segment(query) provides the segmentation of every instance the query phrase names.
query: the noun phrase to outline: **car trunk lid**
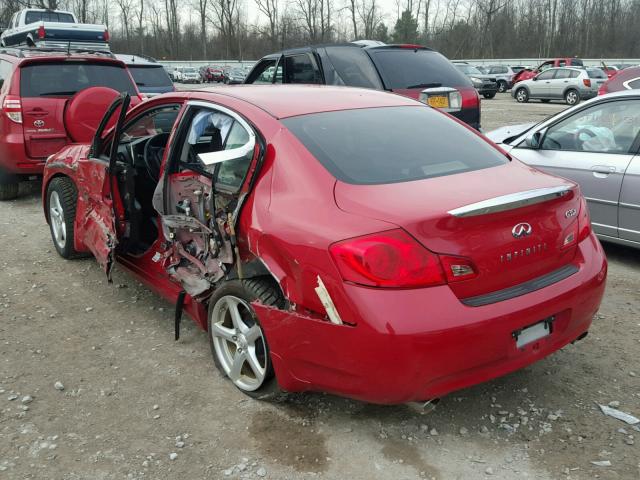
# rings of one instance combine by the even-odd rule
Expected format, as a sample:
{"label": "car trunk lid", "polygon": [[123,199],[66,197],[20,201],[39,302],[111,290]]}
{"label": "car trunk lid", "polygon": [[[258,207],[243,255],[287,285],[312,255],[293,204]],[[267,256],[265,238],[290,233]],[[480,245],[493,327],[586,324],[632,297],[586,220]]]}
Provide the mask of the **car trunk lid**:
{"label": "car trunk lid", "polygon": [[342,209],[348,212],[390,222],[403,228],[428,249],[441,255],[464,257],[471,260],[478,274],[472,279],[449,283],[455,294],[462,299],[494,292],[520,284],[554,271],[570,263],[575,256],[576,242],[563,249],[563,242],[574,230],[577,237],[577,222],[579,207],[579,196],[573,184],[526,167],[516,161],[502,166],[465,173],[408,182],[379,185],[353,185],[338,181],[335,190],[336,203]]}

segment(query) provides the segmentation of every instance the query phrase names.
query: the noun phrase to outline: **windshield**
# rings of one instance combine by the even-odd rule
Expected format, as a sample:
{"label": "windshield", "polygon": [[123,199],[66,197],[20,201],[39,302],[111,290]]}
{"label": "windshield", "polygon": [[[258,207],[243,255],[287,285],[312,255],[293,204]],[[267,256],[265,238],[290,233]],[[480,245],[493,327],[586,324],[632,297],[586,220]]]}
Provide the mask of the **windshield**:
{"label": "windshield", "polygon": [[425,106],[406,106],[357,109],[312,114],[283,119],[284,124],[331,174],[339,180],[350,184],[384,184],[411,181],[460,173],[501,165],[508,161],[506,157],[479,136],[441,113]]}
{"label": "windshield", "polygon": [[143,87],[168,87],[172,86],[172,82],[163,67],[159,67],[128,66],[129,69],[137,85]]}
{"label": "windshield", "polygon": [[439,53],[428,50],[398,48],[394,49],[387,49],[383,48],[367,50],[380,72],[386,87],[392,89],[425,88],[444,86],[472,86],[468,78],[458,71],[448,59]]}
{"label": "windshield", "polygon": [[75,23],[72,15],[68,13],[57,12],[53,11],[30,11],[26,13],[25,20],[25,24],[29,24],[42,21],[50,22],[71,23]]}
{"label": "windshield", "polygon": [[182,71],[185,73],[197,73],[195,68],[186,68]]}
{"label": "windshield", "polygon": [[21,68],[20,82],[21,96],[26,97],[59,96],[71,96],[83,89],[96,86],[108,87],[120,92],[126,92],[133,96],[137,95],[137,90],[125,68],[105,63],[100,63],[48,62],[39,64],[26,65]]}
{"label": "windshield", "polygon": [[455,64],[455,65],[459,70],[467,75],[481,75],[482,73],[479,69],[471,65],[461,64]]}

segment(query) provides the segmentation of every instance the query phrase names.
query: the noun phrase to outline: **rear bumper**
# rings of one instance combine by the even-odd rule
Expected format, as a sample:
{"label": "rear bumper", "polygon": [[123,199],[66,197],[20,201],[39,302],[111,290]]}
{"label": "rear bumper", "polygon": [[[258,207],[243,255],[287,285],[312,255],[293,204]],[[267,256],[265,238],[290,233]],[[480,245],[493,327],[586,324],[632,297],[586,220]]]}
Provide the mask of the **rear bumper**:
{"label": "rear bumper", "polygon": [[0,136],[0,174],[4,177],[8,176],[33,175],[42,175],[45,162],[45,158],[31,158],[26,155],[23,133],[10,133],[5,135]]}
{"label": "rear bumper", "polygon": [[[573,275],[550,286],[520,297],[479,307],[464,306],[448,286],[423,289],[388,291],[345,285],[347,294],[360,313],[357,326],[335,325],[293,313],[254,304],[270,346],[273,363],[280,386],[287,391],[318,390],[375,403],[392,404],[431,399],[517,370],[546,357],[587,332],[599,307],[605,287],[606,261],[603,251],[596,237],[592,235],[580,244],[576,260],[579,270]],[[552,334],[518,349],[513,336],[513,332],[554,316]]]}

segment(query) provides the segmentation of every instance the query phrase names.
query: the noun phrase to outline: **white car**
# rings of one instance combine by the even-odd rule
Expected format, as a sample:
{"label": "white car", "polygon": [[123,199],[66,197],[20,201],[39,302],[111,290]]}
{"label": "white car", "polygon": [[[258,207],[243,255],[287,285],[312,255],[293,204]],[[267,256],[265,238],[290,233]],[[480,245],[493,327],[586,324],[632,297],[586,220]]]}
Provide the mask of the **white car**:
{"label": "white car", "polygon": [[201,83],[202,79],[200,74],[198,70],[194,67],[177,67],[174,71],[173,75],[174,81],[182,83]]}
{"label": "white car", "polygon": [[607,79],[607,75],[602,69],[598,68],[561,67],[547,69],[532,78],[518,82],[512,87],[512,96],[521,104],[533,99],[538,99],[545,103],[553,100],[562,100],[569,105],[576,105],[582,100],[590,99],[596,96],[600,87]]}

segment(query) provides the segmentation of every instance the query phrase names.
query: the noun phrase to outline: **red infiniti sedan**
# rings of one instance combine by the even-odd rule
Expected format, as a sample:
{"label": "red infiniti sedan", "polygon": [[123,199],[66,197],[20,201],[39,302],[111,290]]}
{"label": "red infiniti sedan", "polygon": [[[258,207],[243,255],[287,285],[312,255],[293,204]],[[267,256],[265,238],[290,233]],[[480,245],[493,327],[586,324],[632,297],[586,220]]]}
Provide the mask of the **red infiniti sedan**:
{"label": "red infiniti sedan", "polygon": [[387,404],[427,400],[520,369],[585,336],[604,292],[607,264],[603,250],[591,230],[587,207],[577,185],[525,166],[455,119],[409,98],[371,90],[334,87],[248,86],[164,94],[127,111],[128,97],[124,93],[110,106],[93,139],[68,146],[46,161],[42,201],[56,250],[66,259],[91,252],[109,276],[115,262],[176,306],[175,334],[177,339],[183,310],[208,332],[215,364],[243,393],[262,399],[281,391],[323,391],[375,403]]}

